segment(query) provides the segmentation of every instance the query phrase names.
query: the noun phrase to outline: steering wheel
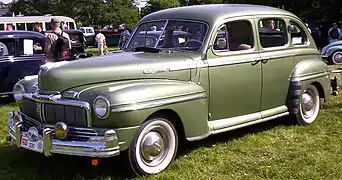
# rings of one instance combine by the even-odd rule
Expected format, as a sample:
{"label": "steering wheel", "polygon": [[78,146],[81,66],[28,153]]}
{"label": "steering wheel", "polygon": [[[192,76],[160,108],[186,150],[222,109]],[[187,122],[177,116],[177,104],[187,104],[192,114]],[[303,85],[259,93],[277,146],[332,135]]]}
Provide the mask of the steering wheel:
{"label": "steering wheel", "polygon": [[184,44],[184,48],[187,49],[197,50],[201,47],[202,43],[202,42],[196,39],[191,39],[187,40]]}

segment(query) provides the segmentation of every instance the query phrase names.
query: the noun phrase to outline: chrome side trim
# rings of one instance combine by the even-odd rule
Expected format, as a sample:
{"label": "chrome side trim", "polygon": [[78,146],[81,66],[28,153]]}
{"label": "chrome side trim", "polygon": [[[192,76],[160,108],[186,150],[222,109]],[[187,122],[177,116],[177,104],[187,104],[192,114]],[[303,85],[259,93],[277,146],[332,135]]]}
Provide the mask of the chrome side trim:
{"label": "chrome side trim", "polygon": [[276,114],[280,114],[288,111],[288,108],[284,105],[282,106],[281,106],[274,108],[266,110],[259,112],[261,113],[261,117],[264,118],[275,115]]}
{"label": "chrome side trim", "polygon": [[258,113],[254,113],[240,116],[229,118],[222,119],[211,121],[208,123],[211,130],[217,130],[241,124],[253,121],[255,121],[262,118],[261,115],[261,113],[257,112]]}
{"label": "chrome side trim", "polygon": [[268,60],[277,59],[284,58],[293,57],[296,55],[294,54],[284,54],[286,55],[281,55],[269,57],[261,58],[261,60]]}
{"label": "chrome side trim", "polygon": [[209,67],[211,67],[227,65],[239,64],[246,63],[251,63],[256,62],[261,60],[259,58],[244,60],[230,60],[229,58],[225,57],[223,58],[216,58],[207,60],[209,65]]}
{"label": "chrome side trim", "polygon": [[193,60],[189,61],[189,63],[185,65],[183,64],[179,66],[170,67],[169,71],[171,72],[174,71],[186,70],[189,69],[202,68],[206,67],[205,61],[201,60]]}
{"label": "chrome side trim", "polygon": [[286,112],[276,115],[265,118],[259,120],[253,121],[247,123],[241,124],[234,126],[229,127],[221,129],[219,129],[211,131],[211,134],[216,134],[224,132],[229,131],[240,128],[256,124],[264,122],[278,118],[289,115],[289,112]]}
{"label": "chrome side trim", "polygon": [[[63,100],[62,101],[60,93],[59,95],[41,95],[37,93],[32,93],[34,94],[28,93],[23,94],[23,98],[24,97],[31,100],[38,102],[56,104],[60,105],[75,106],[87,109],[86,110],[87,118],[87,126],[90,127],[91,127],[91,105],[87,102],[83,101],[71,100]],[[45,122],[45,119],[44,120]]]}
{"label": "chrome side trim", "polygon": [[315,72],[317,73],[311,73],[305,74],[298,76],[293,77],[291,78],[291,82],[302,81],[312,79],[318,78],[330,75],[330,72],[317,72],[319,73]]}
{"label": "chrome side trim", "polygon": [[284,104],[283,106],[281,106],[263,111],[235,117],[222,119],[211,121],[210,120],[208,124],[210,128],[210,130],[215,131],[222,129],[229,128],[243,124],[247,123],[251,123],[255,121],[259,121],[260,119],[264,119],[270,117],[271,117],[287,112],[288,109],[287,108]]}
{"label": "chrome side trim", "polygon": [[150,101],[141,102],[126,104],[114,106],[110,106],[112,107],[112,112],[121,112],[139,110],[144,109],[161,106],[169,104],[179,103],[183,102],[196,100],[203,99],[207,97],[205,93],[203,92],[199,93],[198,93],[183,95],[181,96],[164,99],[158,99]]}

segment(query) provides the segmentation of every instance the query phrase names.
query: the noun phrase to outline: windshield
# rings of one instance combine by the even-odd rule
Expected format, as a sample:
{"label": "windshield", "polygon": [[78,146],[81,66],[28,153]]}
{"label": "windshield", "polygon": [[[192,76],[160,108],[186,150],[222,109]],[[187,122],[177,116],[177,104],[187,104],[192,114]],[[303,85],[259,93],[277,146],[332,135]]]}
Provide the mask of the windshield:
{"label": "windshield", "polygon": [[146,47],[164,49],[171,49],[191,51],[198,51],[202,46],[204,40],[206,36],[208,27],[205,23],[190,21],[171,20],[167,21],[165,20],[163,21],[156,21],[144,23],[139,26],[133,35],[132,38],[127,47],[127,50],[131,50],[137,47]]}

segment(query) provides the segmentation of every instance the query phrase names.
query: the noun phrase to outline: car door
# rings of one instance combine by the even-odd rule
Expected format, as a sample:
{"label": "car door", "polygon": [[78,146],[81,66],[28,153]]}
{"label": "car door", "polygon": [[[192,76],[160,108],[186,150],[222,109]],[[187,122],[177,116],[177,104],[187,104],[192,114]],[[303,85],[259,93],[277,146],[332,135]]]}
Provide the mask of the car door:
{"label": "car door", "polygon": [[287,29],[287,20],[282,17],[268,17],[264,17],[256,18],[256,23],[259,25],[258,30],[258,38],[260,45],[260,55],[262,62],[262,90],[261,109],[261,113],[263,118],[278,114],[283,113],[287,111],[287,107],[285,105],[290,81],[289,81],[294,65],[295,50],[289,47],[289,35]]}
{"label": "car door", "polygon": [[13,86],[10,85],[8,79],[8,74],[10,70],[10,65],[14,58],[15,52],[15,39],[11,38],[3,38],[1,39],[0,40],[0,95],[4,93],[8,94],[7,93],[12,91]]}
{"label": "car door", "polygon": [[38,74],[39,68],[42,65],[46,62],[46,57],[44,53],[42,41],[36,38],[32,37],[19,37],[15,39],[15,53],[13,57],[12,56],[12,60],[8,65],[9,68],[7,74],[7,80],[9,84],[13,87],[15,83],[26,76]]}
{"label": "car door", "polygon": [[222,24],[215,35],[212,50],[208,57],[209,73],[210,99],[210,110],[211,120],[224,120],[224,124],[212,125],[216,128],[222,128],[239,124],[249,121],[255,120],[260,118],[261,83],[261,68],[260,57],[257,51],[255,40],[255,36],[253,24],[253,19],[249,17],[245,17],[237,20],[231,20]]}

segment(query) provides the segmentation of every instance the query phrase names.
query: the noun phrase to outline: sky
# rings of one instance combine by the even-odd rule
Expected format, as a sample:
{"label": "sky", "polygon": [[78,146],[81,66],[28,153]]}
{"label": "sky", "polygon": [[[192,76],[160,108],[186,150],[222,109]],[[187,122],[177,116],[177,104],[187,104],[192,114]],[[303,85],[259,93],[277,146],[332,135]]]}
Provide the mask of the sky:
{"label": "sky", "polygon": [[0,0],[2,2],[6,4],[10,3],[11,2],[13,1],[11,0]]}

